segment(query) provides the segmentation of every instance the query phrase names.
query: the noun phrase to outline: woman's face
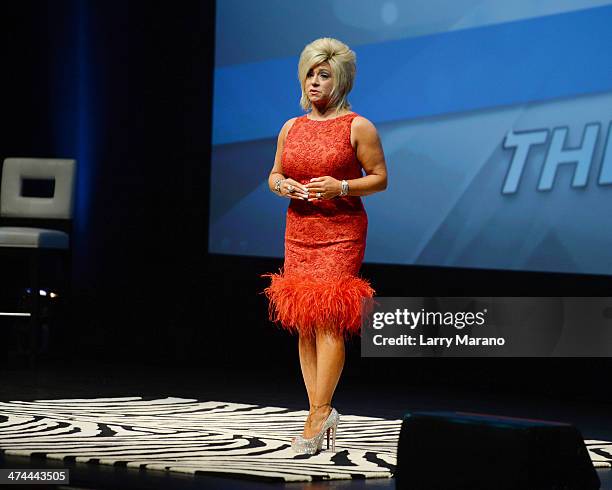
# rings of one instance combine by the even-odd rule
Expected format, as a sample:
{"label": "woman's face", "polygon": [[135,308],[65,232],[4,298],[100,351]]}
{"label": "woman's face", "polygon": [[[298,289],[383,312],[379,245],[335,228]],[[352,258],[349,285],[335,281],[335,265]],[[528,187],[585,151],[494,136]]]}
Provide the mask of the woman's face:
{"label": "woman's face", "polygon": [[311,68],[307,73],[305,85],[305,91],[308,97],[313,104],[321,105],[321,104],[325,105],[331,97],[331,92],[333,88],[333,77],[331,68],[328,62],[324,62]]}

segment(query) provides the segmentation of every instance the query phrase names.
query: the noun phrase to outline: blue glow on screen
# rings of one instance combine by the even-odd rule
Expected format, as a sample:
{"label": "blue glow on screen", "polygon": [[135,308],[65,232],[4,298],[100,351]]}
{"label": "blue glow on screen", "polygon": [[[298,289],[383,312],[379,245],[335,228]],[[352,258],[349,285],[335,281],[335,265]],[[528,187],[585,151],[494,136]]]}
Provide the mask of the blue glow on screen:
{"label": "blue glow on screen", "polygon": [[606,1],[530,2],[423,1],[407,2],[348,2],[257,2],[258,9],[272,14],[260,17],[249,2],[219,2],[213,111],[213,145],[209,252],[282,258],[286,202],[267,191],[267,176],[273,164],[277,133],[287,119],[301,114],[296,64],[302,47],[317,37],[332,36],[348,43],[357,54],[357,76],[350,100],[354,111],[376,123],[385,151],[389,173],[388,191],[363,198],[369,218],[366,262],[602,274],[612,274],[612,227],[604,226],[612,197],[612,112],[612,56],[612,5]]}
{"label": "blue glow on screen", "polygon": [[53,109],[54,153],[59,158],[74,158],[77,163],[76,184],[73,222],[72,247],[80,264],[74,271],[77,280],[82,280],[88,277],[89,272],[85,269],[93,265],[92,261],[84,259],[89,249],[87,243],[91,238],[92,230],[89,225],[92,204],[93,178],[95,162],[94,151],[97,137],[94,125],[94,117],[100,117],[100,97],[103,92],[98,85],[101,83],[92,72],[94,65],[91,60],[94,55],[92,45],[91,4],[87,2],[75,1],[66,4],[60,15],[71,19],[65,24],[71,28],[62,34],[58,50],[61,58],[61,68],[55,70],[51,79],[53,94]]}
{"label": "blue glow on screen", "polygon": [[91,187],[91,133],[93,129],[91,125],[90,80],[90,70],[88,52],[89,43],[88,16],[84,2],[78,2],[78,46],[77,50],[78,74],[78,88],[77,93],[78,103],[77,126],[78,130],[77,137],[77,157],[78,161],[77,188],[77,196],[78,200],[76,222],[79,227],[86,227],[89,211]]}

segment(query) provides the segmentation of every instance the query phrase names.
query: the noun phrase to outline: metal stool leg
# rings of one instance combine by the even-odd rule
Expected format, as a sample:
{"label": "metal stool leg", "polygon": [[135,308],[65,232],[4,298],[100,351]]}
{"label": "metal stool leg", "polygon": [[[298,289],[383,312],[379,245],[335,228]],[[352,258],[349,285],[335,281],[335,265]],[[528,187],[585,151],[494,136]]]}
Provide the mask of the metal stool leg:
{"label": "metal stool leg", "polygon": [[40,288],[39,275],[40,255],[39,250],[35,249],[30,256],[29,270],[31,294],[30,299],[30,313],[31,313],[29,329],[29,342],[30,346],[28,356],[28,362],[30,367],[36,367],[39,344],[39,329],[40,307]]}

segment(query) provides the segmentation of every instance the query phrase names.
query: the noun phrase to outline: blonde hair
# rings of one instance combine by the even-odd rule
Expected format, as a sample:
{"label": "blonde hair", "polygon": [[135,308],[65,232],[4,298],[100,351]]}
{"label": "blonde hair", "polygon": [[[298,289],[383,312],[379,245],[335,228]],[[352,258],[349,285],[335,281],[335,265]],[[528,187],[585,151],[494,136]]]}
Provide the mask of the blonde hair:
{"label": "blonde hair", "polygon": [[351,106],[347,99],[348,93],[352,90],[356,69],[356,55],[347,45],[334,38],[325,37],[317,39],[306,45],[301,54],[298,65],[298,77],[301,87],[301,93],[300,106],[306,111],[312,109],[312,104],[305,92],[305,86],[307,75],[311,68],[326,61],[330,64],[333,77],[333,87],[329,103],[330,107],[336,107],[336,113],[343,109],[350,110]]}

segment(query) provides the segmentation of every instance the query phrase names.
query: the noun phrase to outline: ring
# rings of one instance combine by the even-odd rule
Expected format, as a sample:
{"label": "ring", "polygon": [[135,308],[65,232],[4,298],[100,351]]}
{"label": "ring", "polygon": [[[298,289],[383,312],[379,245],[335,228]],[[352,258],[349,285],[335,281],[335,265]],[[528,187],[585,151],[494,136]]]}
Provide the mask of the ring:
{"label": "ring", "polygon": [[316,195],[317,198],[321,198],[322,194],[319,192],[317,192]]}
{"label": "ring", "polygon": [[294,190],[294,188],[290,183],[287,188],[288,190],[288,192],[292,193]]}

